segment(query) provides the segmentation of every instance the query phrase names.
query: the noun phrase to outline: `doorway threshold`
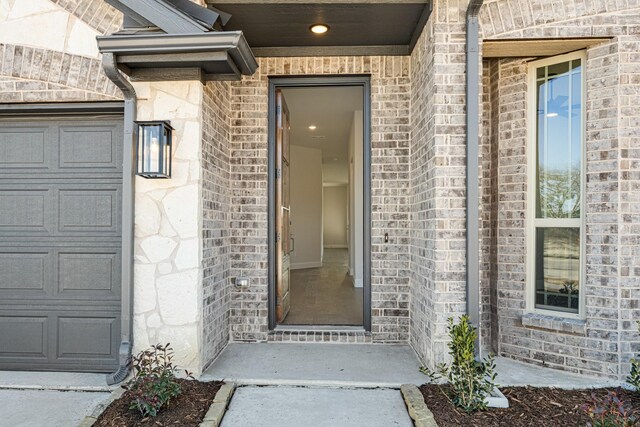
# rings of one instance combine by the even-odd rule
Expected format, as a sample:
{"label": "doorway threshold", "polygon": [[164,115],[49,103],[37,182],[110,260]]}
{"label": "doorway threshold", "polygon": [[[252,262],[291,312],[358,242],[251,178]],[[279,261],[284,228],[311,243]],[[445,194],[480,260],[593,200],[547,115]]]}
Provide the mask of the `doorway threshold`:
{"label": "doorway threshold", "polygon": [[267,342],[292,342],[296,343],[303,342],[309,343],[364,344],[372,343],[371,333],[366,331],[362,327],[346,326],[318,325],[278,325],[274,330],[270,331],[267,337]]}
{"label": "doorway threshold", "polygon": [[362,326],[338,325],[277,325],[274,331],[315,331],[355,331],[366,332]]}

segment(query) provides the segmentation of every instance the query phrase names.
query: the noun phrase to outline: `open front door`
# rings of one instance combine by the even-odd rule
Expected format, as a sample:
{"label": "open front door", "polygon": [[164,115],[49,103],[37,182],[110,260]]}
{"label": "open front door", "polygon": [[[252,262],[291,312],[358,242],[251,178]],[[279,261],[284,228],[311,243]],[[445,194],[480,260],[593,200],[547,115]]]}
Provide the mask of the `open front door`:
{"label": "open front door", "polygon": [[290,127],[289,112],[282,92],[277,89],[276,94],[277,109],[276,150],[276,251],[276,316],[278,324],[286,318],[290,308],[290,254],[291,250],[290,227],[290,188],[289,137]]}

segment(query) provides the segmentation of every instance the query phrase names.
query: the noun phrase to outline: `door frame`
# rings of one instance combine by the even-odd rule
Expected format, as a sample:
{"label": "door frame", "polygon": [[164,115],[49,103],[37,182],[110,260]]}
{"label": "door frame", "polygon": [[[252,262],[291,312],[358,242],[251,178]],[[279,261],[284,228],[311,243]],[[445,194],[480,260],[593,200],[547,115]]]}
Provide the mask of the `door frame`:
{"label": "door frame", "polygon": [[363,137],[363,187],[363,246],[363,327],[365,331],[371,331],[371,184],[371,80],[370,75],[329,75],[325,76],[311,76],[269,77],[268,100],[268,308],[268,326],[271,331],[277,326],[276,317],[276,305],[275,226],[276,162],[275,154],[276,134],[276,88],[310,87],[359,86],[363,88]]}

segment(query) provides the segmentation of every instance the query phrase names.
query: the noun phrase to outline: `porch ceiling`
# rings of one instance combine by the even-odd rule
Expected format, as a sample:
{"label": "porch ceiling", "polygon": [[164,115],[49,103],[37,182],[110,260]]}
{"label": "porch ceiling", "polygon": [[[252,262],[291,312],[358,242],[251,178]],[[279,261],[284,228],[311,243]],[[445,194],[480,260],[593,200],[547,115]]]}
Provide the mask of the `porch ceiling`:
{"label": "porch ceiling", "polygon": [[[225,31],[241,30],[256,56],[317,56],[340,55],[405,55],[410,53],[430,13],[430,0],[393,1],[389,0],[367,1],[318,1],[311,3],[293,0],[283,1],[207,0],[209,5],[232,15],[231,19],[224,27]],[[309,27],[317,23],[327,24],[331,28],[326,34],[316,35],[310,32]]]}

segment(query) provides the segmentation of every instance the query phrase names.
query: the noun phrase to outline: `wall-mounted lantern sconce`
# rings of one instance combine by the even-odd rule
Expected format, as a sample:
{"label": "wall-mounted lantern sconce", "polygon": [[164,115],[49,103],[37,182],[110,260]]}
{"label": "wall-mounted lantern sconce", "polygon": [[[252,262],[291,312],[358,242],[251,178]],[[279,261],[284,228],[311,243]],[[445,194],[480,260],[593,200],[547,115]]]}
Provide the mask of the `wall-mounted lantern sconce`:
{"label": "wall-mounted lantern sconce", "polygon": [[137,175],[151,179],[165,179],[171,177],[172,149],[172,133],[173,129],[168,121],[141,121],[137,123],[138,129],[137,164]]}

